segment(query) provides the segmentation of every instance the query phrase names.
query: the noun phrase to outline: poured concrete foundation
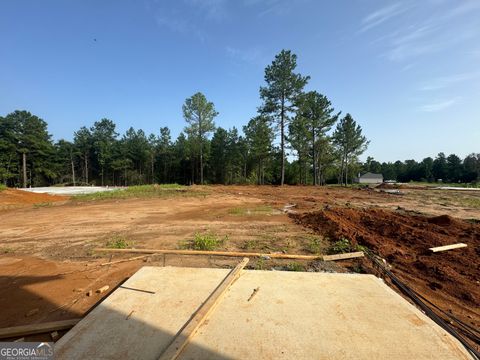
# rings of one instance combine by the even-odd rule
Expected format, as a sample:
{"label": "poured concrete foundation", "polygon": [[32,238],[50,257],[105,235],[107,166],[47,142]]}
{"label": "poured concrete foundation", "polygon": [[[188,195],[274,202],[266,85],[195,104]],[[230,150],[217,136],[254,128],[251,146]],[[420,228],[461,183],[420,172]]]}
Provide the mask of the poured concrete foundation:
{"label": "poured concrete foundation", "polygon": [[[232,286],[180,356],[183,359],[471,359],[459,342],[374,276],[367,275],[268,271],[244,271],[242,275]],[[176,334],[228,273],[227,269],[211,269],[160,267],[144,267],[114,292],[57,343],[55,349],[56,359],[157,359]]]}

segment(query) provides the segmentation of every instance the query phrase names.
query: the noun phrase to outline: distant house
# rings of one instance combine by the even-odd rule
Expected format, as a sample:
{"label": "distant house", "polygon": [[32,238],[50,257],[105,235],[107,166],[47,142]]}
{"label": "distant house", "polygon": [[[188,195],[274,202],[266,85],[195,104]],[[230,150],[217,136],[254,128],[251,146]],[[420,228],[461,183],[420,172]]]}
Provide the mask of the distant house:
{"label": "distant house", "polygon": [[362,184],[379,184],[383,182],[383,175],[381,174],[377,174],[368,172],[362,175],[359,174],[359,177],[355,178],[354,182]]}

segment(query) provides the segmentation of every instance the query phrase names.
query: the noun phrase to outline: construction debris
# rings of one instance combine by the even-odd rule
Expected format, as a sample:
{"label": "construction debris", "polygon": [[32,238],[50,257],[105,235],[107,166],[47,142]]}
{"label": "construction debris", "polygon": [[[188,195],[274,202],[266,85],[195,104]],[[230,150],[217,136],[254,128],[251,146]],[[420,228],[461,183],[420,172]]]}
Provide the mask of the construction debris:
{"label": "construction debris", "polygon": [[251,301],[254,296],[256,295],[260,288],[258,287],[256,288],[255,288],[250,296],[247,301],[247,302]]}
{"label": "construction debris", "polygon": [[458,243],[456,244],[448,245],[437,247],[429,248],[429,250],[435,253],[436,252],[440,252],[454,249],[467,247],[467,244],[462,243]]}
{"label": "construction debris", "polygon": [[96,294],[97,293],[101,294],[105,292],[109,289],[109,286],[107,285],[104,286],[96,290]]}
{"label": "construction debris", "polygon": [[75,319],[65,320],[45,323],[25,325],[19,326],[0,329],[0,339],[16,337],[17,336],[23,336],[49,332],[62,330],[69,329],[79,322],[81,319],[77,318]]}

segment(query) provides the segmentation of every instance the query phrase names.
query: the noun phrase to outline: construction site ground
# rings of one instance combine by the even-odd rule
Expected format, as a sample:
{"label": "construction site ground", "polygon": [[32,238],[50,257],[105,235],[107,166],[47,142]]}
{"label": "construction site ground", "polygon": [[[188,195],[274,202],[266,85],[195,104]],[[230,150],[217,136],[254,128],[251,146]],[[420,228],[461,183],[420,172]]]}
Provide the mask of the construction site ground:
{"label": "construction site ground", "polygon": [[[140,268],[145,265],[196,267],[227,267],[237,262],[234,258],[196,256],[156,255],[132,261],[103,266],[101,264],[139,255],[106,255],[93,252],[93,248],[121,242],[128,247],[159,249],[188,248],[196,234],[207,234],[221,241],[216,250],[272,253],[279,252],[298,254],[326,254],[336,240],[349,239],[352,247],[360,245],[383,258],[396,276],[428,300],[476,329],[480,326],[480,191],[437,190],[423,187],[404,186],[389,194],[385,189],[284,186],[192,186],[183,191],[163,196],[99,200],[78,199],[73,197],[31,193],[10,189],[0,192],[0,327],[12,326],[79,317]],[[264,270],[275,269],[340,272],[374,272],[368,258],[333,263],[252,259],[249,268]],[[468,247],[435,254],[428,252],[429,247],[465,242]],[[98,295],[95,290],[106,285],[110,286],[107,292]]]}

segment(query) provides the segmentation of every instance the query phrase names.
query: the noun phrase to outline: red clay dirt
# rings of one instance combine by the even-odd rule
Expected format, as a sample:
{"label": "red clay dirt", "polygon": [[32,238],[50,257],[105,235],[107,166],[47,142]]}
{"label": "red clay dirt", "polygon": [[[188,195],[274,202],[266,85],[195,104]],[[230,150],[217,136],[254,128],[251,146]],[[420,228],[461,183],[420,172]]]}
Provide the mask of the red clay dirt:
{"label": "red clay dirt", "polygon": [[6,189],[0,192],[0,209],[5,208],[26,205],[46,203],[59,202],[68,200],[70,198],[67,196],[53,195],[41,193],[36,193],[14,189]]}
{"label": "red clay dirt", "polygon": [[[308,227],[332,240],[343,238],[349,239],[351,243],[365,246],[386,260],[391,267],[392,272],[412,288],[442,309],[450,312],[475,328],[480,328],[480,224],[450,217],[446,215],[432,217],[413,215],[406,213],[372,208],[364,209],[337,207],[301,214],[291,214],[297,223]],[[458,243],[466,243],[468,247],[444,252],[432,253],[427,249],[433,247]]]}

